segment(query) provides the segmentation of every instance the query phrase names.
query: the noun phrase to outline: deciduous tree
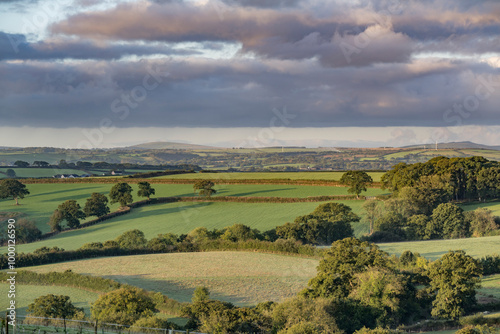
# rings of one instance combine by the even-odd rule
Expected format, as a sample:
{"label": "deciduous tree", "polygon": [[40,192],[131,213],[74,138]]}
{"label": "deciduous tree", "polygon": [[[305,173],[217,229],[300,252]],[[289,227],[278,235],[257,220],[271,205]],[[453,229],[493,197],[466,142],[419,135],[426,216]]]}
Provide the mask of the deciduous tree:
{"label": "deciduous tree", "polygon": [[341,184],[349,186],[348,193],[354,193],[359,198],[360,193],[367,190],[367,186],[373,183],[373,179],[366,172],[362,171],[348,171],[341,176],[340,182]]}
{"label": "deciduous tree", "polygon": [[132,203],[133,199],[132,194],[132,187],[128,184],[124,182],[120,182],[122,183],[115,184],[110,191],[109,197],[111,200],[110,204],[116,203],[120,203],[121,207],[125,207],[127,204]]}
{"label": "deciduous tree", "polygon": [[215,186],[214,182],[209,180],[197,180],[193,186],[193,188],[195,192],[197,191],[200,196],[209,197],[210,197],[217,192],[213,187]]}
{"label": "deciduous tree", "polygon": [[104,195],[99,193],[92,193],[91,197],[87,199],[84,208],[84,212],[87,217],[92,216],[102,217],[110,212],[110,210],[107,204],[109,199]]}
{"label": "deciduous tree", "polygon": [[37,297],[28,307],[27,311],[31,316],[51,318],[56,318],[63,319],[64,327],[66,333],[66,319],[70,319],[79,313],[83,313],[83,309],[75,307],[70,300],[70,296],[48,294],[48,295]]}
{"label": "deciduous tree", "polygon": [[478,262],[463,251],[450,251],[432,264],[429,269],[428,275],[431,280],[430,285],[436,296],[433,302],[432,315],[437,318],[441,318],[456,319],[471,310],[476,304],[476,291],[481,281],[482,270]]}
{"label": "deciduous tree", "polygon": [[11,197],[16,203],[16,205],[19,205],[18,200],[19,198],[23,199],[26,195],[30,194],[26,186],[17,180],[11,179],[6,179],[1,181],[0,188],[0,198],[7,198]]}
{"label": "deciduous tree", "polygon": [[137,195],[140,197],[145,197],[149,200],[150,200],[150,196],[155,194],[155,189],[151,187],[150,183],[146,182],[139,182],[138,185],[139,189]]}

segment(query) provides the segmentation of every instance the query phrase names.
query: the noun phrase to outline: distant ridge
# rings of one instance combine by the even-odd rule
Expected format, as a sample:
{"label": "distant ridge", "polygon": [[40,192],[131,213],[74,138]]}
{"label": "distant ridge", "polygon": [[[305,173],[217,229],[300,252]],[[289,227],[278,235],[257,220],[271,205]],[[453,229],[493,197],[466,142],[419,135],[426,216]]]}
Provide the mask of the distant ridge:
{"label": "distant ridge", "polygon": [[172,142],[148,142],[150,143],[145,143],[127,147],[124,149],[142,149],[146,150],[153,149],[163,149],[184,150],[198,150],[217,149],[221,149],[221,148],[209,146],[182,143]]}
{"label": "distant ridge", "polygon": [[[437,143],[437,148],[440,149],[475,149],[496,150],[500,150],[500,146],[492,146],[474,143],[469,141],[464,141],[462,142]],[[436,144],[432,144],[428,143],[430,144],[425,144],[405,146],[402,148],[423,148],[434,149],[436,148]]]}

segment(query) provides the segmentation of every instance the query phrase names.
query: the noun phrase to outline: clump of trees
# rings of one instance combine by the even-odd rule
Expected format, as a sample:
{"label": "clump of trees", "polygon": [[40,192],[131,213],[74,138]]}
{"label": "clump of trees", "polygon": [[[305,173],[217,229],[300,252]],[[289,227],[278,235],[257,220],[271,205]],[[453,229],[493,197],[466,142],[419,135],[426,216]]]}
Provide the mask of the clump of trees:
{"label": "clump of trees", "polygon": [[341,203],[326,203],[318,206],[311,214],[297,217],[293,223],[289,223],[276,227],[276,235],[284,239],[296,240],[306,244],[321,245],[329,245],[334,241],[353,236],[353,230],[351,226],[351,222],[358,222],[361,218],[353,213],[351,208]]}
{"label": "clump of trees", "polygon": [[[384,187],[398,193],[405,188],[413,188],[415,194],[420,194],[424,201],[433,202],[435,198],[443,198],[447,200],[453,199],[458,200],[478,200],[480,201],[493,198],[498,198],[500,195],[500,163],[495,161],[490,161],[482,157],[458,158],[436,157],[424,163],[409,164],[399,163],[391,170],[382,176],[381,180]],[[428,197],[427,201],[424,197]]]}
{"label": "clump of trees", "polygon": [[82,318],[84,315],[83,309],[75,307],[71,301],[69,296],[49,294],[47,295],[38,297],[29,305],[27,310],[29,315],[36,317],[52,318],[63,319],[64,331],[66,333],[66,319]]}
{"label": "clump of trees", "polygon": [[427,214],[412,209],[411,205],[399,198],[384,201],[372,200],[365,203],[363,207],[366,217],[372,226],[370,235],[365,239],[377,242],[390,241],[464,238],[474,236],[483,236],[498,232],[500,226],[498,220],[489,209],[481,208],[466,212],[456,204],[450,203],[441,203]]}

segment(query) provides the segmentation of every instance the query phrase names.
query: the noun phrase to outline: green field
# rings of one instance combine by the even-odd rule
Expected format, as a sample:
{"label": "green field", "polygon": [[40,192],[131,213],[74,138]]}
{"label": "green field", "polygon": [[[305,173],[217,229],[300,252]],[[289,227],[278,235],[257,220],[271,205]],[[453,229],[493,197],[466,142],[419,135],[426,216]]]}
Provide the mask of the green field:
{"label": "green field", "polygon": [[281,301],[296,294],[307,285],[307,281],[316,274],[316,268],[318,260],[297,257],[247,252],[209,252],[201,253],[159,254],[104,258],[76,261],[28,268],[30,271],[43,272],[71,270],[75,272],[105,277],[153,291],[161,292],[169,297],[182,302],[190,301],[194,290],[198,286],[205,286],[210,289],[212,298],[231,302],[240,305],[254,305],[260,302],[269,301]]}
{"label": "green field", "polygon": [[[26,315],[28,306],[31,303],[40,296],[49,294],[64,295],[70,296],[71,300],[76,307],[84,308],[85,314],[90,315],[90,304],[98,298],[99,294],[76,288],[57,286],[43,286],[22,284],[16,283],[16,310],[18,315],[22,316]],[[0,303],[0,309],[6,310],[9,302],[7,296],[9,289],[9,285],[5,283],[0,283]]]}
{"label": "green field", "polygon": [[419,253],[423,256],[431,260],[434,260],[439,258],[450,250],[463,250],[470,255],[477,258],[496,253],[500,253],[500,236],[493,236],[491,237],[472,238],[462,239],[437,240],[406,242],[386,243],[377,244],[381,249],[391,254],[399,255],[406,250]]}
{"label": "green field", "polygon": [[494,275],[483,277],[481,285],[481,288],[478,294],[478,297],[487,301],[493,299],[500,300],[500,274],[496,274],[498,275]]}
{"label": "green field", "polygon": [[[19,212],[27,217],[36,221],[38,227],[44,232],[49,232],[49,227],[47,224],[51,215],[58,205],[68,199],[74,199],[83,207],[87,198],[94,192],[98,192],[107,195],[113,184],[74,183],[76,184],[31,184],[27,186],[31,194],[24,199],[20,200],[20,206],[15,206],[13,200],[0,200],[0,211],[5,212]],[[216,196],[248,196],[271,197],[301,197],[331,195],[348,195],[346,187],[308,186],[268,185],[217,185],[215,188],[218,192]],[[182,196],[195,196],[191,184],[155,184],[156,193],[155,197]],[[374,196],[385,193],[382,189],[370,188],[365,194],[369,196]],[[141,200],[136,196],[137,186],[132,184],[134,200]],[[118,204],[110,205],[111,211],[118,210]]]}
{"label": "green field", "polygon": [[[221,180],[260,179],[279,179],[302,180],[321,180],[338,181],[345,172],[237,172],[233,173],[204,173],[182,174],[162,176],[158,178],[181,179],[202,179]],[[384,172],[367,172],[375,182],[380,182],[380,179]]]}
{"label": "green field", "polygon": [[[180,202],[175,203],[152,205],[134,209],[132,213],[122,216],[82,229],[64,232],[46,240],[17,246],[18,252],[31,252],[43,246],[55,246],[69,250],[78,248],[85,243],[114,239],[123,232],[133,229],[143,230],[147,239],[154,237],[158,234],[170,232],[178,234],[187,233],[197,227],[203,226],[211,229],[215,228],[220,229],[238,223],[244,224],[262,231],[268,230],[276,226],[292,221],[298,216],[307,214],[313,211],[320,203],[316,202],[306,203],[249,203],[215,202],[206,203],[200,202]],[[350,200],[352,201],[338,201],[352,207],[354,212],[359,212],[363,201]],[[358,235],[368,232],[368,224],[362,222],[352,226]],[[0,248],[1,252],[6,248]]]}

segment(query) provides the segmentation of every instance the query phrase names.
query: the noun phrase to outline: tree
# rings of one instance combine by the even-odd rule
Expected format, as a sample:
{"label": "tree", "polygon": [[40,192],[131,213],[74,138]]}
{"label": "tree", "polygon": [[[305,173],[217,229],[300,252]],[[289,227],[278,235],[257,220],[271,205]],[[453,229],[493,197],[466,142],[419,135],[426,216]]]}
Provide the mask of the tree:
{"label": "tree", "polygon": [[[275,328],[283,330],[278,333],[300,333],[296,331],[301,328],[310,333],[338,333],[342,332],[338,328],[335,319],[329,311],[332,307],[333,300],[324,298],[311,299],[301,296],[297,296],[276,305],[272,311],[272,316]],[[309,331],[314,328],[314,331]]]}
{"label": "tree", "polygon": [[41,229],[37,228],[35,222],[27,219],[22,218],[17,221],[16,226],[16,233],[17,241],[27,243],[34,241],[40,238],[42,234]]}
{"label": "tree", "polygon": [[120,203],[121,207],[125,207],[127,204],[132,203],[133,199],[132,194],[132,187],[128,184],[124,182],[122,182],[113,186],[110,192],[109,197],[111,200],[110,204],[116,203]]}
{"label": "tree", "polygon": [[30,164],[29,163],[25,161],[18,160],[14,162],[14,166],[18,167],[23,168],[29,167]]}
{"label": "tree", "polygon": [[199,195],[202,196],[209,198],[210,197],[217,192],[213,187],[215,186],[214,182],[213,182],[209,180],[197,180],[193,186],[194,192],[198,191]]}
{"label": "tree", "polygon": [[92,216],[101,217],[109,213],[111,211],[107,205],[109,199],[105,195],[98,193],[92,193],[91,197],[87,199],[84,209],[84,214],[88,217]]}
{"label": "tree", "polygon": [[477,210],[471,211],[465,213],[465,219],[470,227],[470,231],[473,236],[478,237],[486,235],[490,232],[499,229],[495,221],[492,211],[485,208],[478,208]]}
{"label": "tree", "polygon": [[426,240],[426,234],[427,226],[430,220],[428,216],[421,214],[419,215],[415,215],[410,217],[407,222],[406,236],[407,240]]}
{"label": "tree", "polygon": [[347,238],[333,243],[331,248],[323,254],[323,258],[320,262],[317,275],[309,281],[308,288],[302,293],[311,297],[346,298],[353,288],[354,274],[365,271],[370,267],[380,267],[385,268],[389,267],[389,255],[378,248],[375,244],[364,242],[354,238]]}
{"label": "tree", "polygon": [[378,218],[375,222],[375,229],[379,231],[390,233],[404,239],[405,235],[403,228],[405,225],[405,221],[404,217],[400,214],[393,211],[388,211],[382,216]]}
{"label": "tree", "polygon": [[155,194],[155,189],[151,187],[150,183],[146,182],[140,182],[138,183],[139,189],[137,195],[140,197],[147,197],[148,200],[150,200],[150,196]]}
{"label": "tree", "polygon": [[48,224],[51,228],[51,232],[60,231],[62,230],[62,228],[60,224],[63,220],[64,219],[61,212],[60,211],[56,209],[51,216]]}
{"label": "tree", "polygon": [[400,311],[400,304],[404,291],[404,285],[402,276],[394,273],[388,269],[382,268],[371,268],[366,271],[356,274],[354,282],[355,287],[348,296],[353,299],[358,300],[364,305],[375,309],[379,315],[377,318],[377,325],[381,326],[394,325],[397,315]]}
{"label": "tree", "polygon": [[363,203],[362,207],[365,212],[366,219],[370,222],[369,234],[371,234],[374,232],[374,223],[380,216],[382,211],[380,205],[381,204],[379,200],[368,200]]}
{"label": "tree", "polygon": [[17,206],[18,204],[19,206],[18,199],[23,199],[26,195],[30,194],[25,185],[17,180],[11,179],[6,179],[1,181],[0,188],[0,199],[12,197],[15,201]]}
{"label": "tree", "polygon": [[114,323],[125,325],[132,325],[140,318],[153,316],[156,311],[155,303],[152,298],[147,295],[144,291],[137,288],[129,287],[124,287],[99,296],[99,297],[93,304],[91,308],[91,313],[93,318],[101,322]]}
{"label": "tree", "polygon": [[235,242],[240,241],[244,241],[252,239],[256,239],[257,233],[249,227],[245,225],[241,224],[234,224],[233,226],[227,227],[221,237],[222,239],[231,241]]}
{"label": "tree", "polygon": [[201,286],[199,286],[194,290],[192,298],[192,303],[203,302],[208,301],[210,296],[210,293],[208,288]]}
{"label": "tree", "polygon": [[333,203],[327,203],[319,205],[311,214],[325,219],[332,222],[338,221],[342,221],[351,223],[360,221],[360,217],[353,213],[351,208],[345,204],[332,202]]}
{"label": "tree", "polygon": [[53,214],[55,221],[59,224],[64,220],[66,221],[69,228],[77,228],[80,224],[80,220],[86,217],[85,213],[81,209],[80,205],[74,200],[68,200],[63,203],[59,205],[56,211],[59,212]]}
{"label": "tree", "polygon": [[359,194],[364,191],[367,191],[367,186],[373,183],[373,179],[366,172],[362,171],[348,171],[341,176],[340,183],[342,184],[351,187],[348,189],[348,193],[352,193],[356,194],[357,198],[359,198]]}
{"label": "tree", "polygon": [[463,251],[451,251],[444,255],[430,266],[428,273],[431,288],[436,294],[431,313],[435,318],[455,319],[472,310],[476,303],[476,291],[481,281],[482,270],[478,262]]}
{"label": "tree", "polygon": [[9,178],[16,178],[16,176],[17,176],[15,171],[12,169],[7,169],[6,172],[6,176]]}
{"label": "tree", "polygon": [[48,295],[37,297],[28,307],[27,312],[32,316],[50,318],[56,318],[63,319],[64,326],[64,330],[66,333],[66,319],[72,318],[79,313],[83,313],[83,309],[75,307],[70,300],[70,296],[48,294]]}
{"label": "tree", "polygon": [[462,238],[470,235],[469,227],[463,213],[463,209],[452,203],[443,203],[433,210],[431,222],[428,230],[427,237],[431,239],[444,238]]}
{"label": "tree", "polygon": [[116,238],[116,242],[117,242],[120,248],[129,249],[134,249],[143,248],[147,244],[147,240],[146,240],[143,232],[139,230],[135,229],[134,230],[130,230],[125,232]]}

